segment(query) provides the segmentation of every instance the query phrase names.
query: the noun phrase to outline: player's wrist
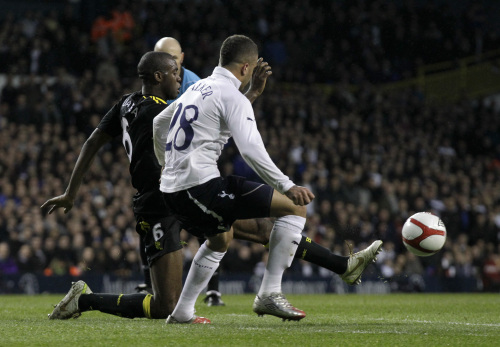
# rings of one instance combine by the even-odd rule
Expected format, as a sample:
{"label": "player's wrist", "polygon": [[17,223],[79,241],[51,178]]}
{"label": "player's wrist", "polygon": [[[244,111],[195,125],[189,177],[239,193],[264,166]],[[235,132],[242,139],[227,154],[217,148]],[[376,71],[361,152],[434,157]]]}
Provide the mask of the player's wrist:
{"label": "player's wrist", "polygon": [[66,191],[64,194],[66,197],[67,198],[71,200],[71,201],[75,200],[76,196],[76,193],[74,192]]}

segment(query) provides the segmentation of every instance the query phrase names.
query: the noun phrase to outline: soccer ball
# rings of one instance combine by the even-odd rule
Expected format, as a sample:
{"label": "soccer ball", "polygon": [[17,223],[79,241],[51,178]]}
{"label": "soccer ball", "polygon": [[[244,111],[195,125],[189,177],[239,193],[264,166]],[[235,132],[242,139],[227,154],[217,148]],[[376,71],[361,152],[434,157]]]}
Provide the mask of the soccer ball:
{"label": "soccer ball", "polygon": [[402,235],[403,243],[409,251],[418,256],[429,256],[435,254],[443,247],[446,240],[446,228],[442,220],[437,216],[428,212],[419,212],[408,218],[402,228]]}

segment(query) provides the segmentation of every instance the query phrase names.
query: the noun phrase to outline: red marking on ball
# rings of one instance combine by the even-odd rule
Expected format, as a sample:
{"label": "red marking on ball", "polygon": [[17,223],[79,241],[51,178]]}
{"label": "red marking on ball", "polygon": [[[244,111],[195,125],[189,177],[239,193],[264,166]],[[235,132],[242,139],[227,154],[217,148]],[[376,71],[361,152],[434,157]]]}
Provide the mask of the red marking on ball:
{"label": "red marking on ball", "polygon": [[444,230],[434,229],[429,227],[417,220],[411,217],[410,222],[422,229],[422,234],[413,240],[409,240],[403,237],[404,242],[416,249],[422,252],[427,253],[434,253],[437,251],[433,251],[425,249],[420,246],[420,242],[430,236],[435,235],[446,236]]}

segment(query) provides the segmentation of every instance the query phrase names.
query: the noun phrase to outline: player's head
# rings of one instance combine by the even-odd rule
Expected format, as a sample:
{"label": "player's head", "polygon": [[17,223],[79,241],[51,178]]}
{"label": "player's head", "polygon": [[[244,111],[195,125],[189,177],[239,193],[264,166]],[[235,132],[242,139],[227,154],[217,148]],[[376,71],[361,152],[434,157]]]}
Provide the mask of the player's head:
{"label": "player's head", "polygon": [[181,47],[180,43],[174,38],[170,37],[163,37],[155,44],[154,51],[159,52],[163,52],[168,53],[173,56],[177,64],[179,71],[181,71],[181,66],[183,62],[184,58],[184,54]]}
{"label": "player's head", "polygon": [[178,94],[180,86],[180,79],[177,65],[174,59],[170,54],[163,52],[148,52],[142,56],[137,68],[139,76],[143,81],[143,92],[148,93],[161,93],[161,97],[168,99],[175,99]]}
{"label": "player's head", "polygon": [[242,88],[250,81],[254,69],[257,64],[258,56],[258,47],[249,37],[242,35],[234,35],[227,38],[223,43],[221,47],[220,54],[219,65],[229,69],[234,73],[236,72],[240,76],[235,76],[242,81]]}

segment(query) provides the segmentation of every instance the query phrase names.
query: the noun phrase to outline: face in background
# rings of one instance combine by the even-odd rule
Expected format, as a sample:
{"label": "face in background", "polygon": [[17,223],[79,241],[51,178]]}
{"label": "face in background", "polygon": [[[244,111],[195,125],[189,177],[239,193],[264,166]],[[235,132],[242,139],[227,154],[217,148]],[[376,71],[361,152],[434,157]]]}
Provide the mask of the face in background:
{"label": "face in background", "polygon": [[154,47],[154,51],[156,51],[168,53],[173,56],[177,65],[179,71],[178,74],[180,75],[181,68],[184,57],[184,54],[181,47],[179,43],[175,38],[166,37],[159,40]]}

